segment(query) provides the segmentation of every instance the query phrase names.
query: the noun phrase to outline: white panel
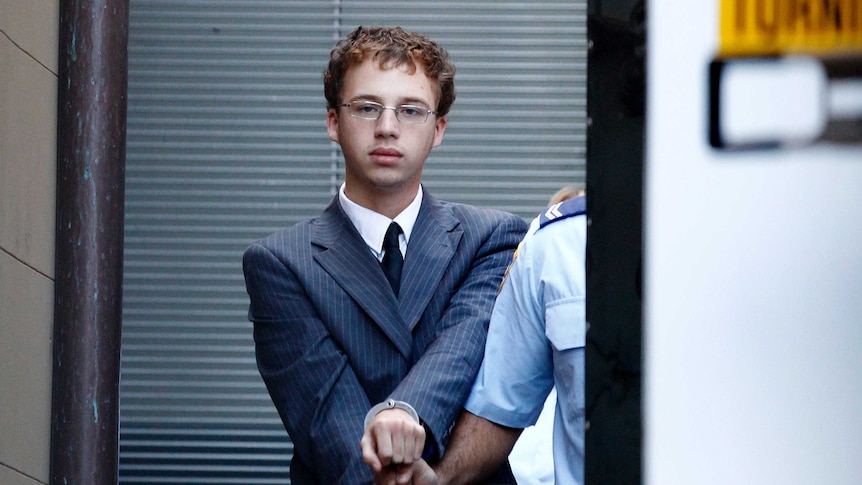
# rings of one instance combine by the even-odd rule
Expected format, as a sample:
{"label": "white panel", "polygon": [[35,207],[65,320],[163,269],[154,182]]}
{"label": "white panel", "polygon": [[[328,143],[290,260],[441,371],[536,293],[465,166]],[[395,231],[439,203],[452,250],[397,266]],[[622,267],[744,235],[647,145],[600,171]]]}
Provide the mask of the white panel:
{"label": "white panel", "polygon": [[719,108],[722,137],[730,146],[770,142],[777,142],[782,145],[807,144],[820,137],[826,124],[828,115],[828,82],[825,70],[818,59],[798,57],[786,59],[749,59],[728,61],[725,65],[720,79],[714,80],[720,84]]}
{"label": "white panel", "polygon": [[645,233],[645,484],[857,484],[862,473],[862,315],[862,190],[862,152],[858,146],[821,143],[802,148],[743,151],[715,151],[708,145],[708,67],[717,49],[718,2],[697,5],[681,0],[649,2],[648,91]]}

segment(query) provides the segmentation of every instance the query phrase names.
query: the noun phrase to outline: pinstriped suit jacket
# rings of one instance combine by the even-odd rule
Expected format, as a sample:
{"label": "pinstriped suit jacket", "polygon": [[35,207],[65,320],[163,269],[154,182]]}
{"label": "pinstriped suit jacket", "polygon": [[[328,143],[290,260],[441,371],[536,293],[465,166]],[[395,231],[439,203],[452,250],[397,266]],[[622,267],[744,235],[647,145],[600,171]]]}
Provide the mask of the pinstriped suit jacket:
{"label": "pinstriped suit jacket", "polygon": [[341,208],[337,195],[322,215],[276,233],[248,247],[243,262],[259,370],[294,445],[291,476],[293,483],[352,484],[372,482],[371,470],[362,462],[359,447],[365,414],[371,406],[390,397],[412,403],[442,450],[481,363],[489,319],[495,296],[513,252],[527,229],[523,219],[503,212],[440,201],[425,193],[404,260],[400,296],[396,299],[379,264]]}

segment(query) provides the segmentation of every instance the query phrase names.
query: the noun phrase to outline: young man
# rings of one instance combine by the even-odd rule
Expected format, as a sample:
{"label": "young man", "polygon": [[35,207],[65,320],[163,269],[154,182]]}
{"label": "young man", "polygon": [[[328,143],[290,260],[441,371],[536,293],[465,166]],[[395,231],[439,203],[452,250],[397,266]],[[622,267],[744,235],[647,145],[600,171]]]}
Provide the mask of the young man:
{"label": "young man", "polygon": [[454,69],[445,50],[425,37],[395,28],[358,28],[335,45],[324,75],[328,136],[341,146],[345,161],[345,181],[339,193],[321,215],[274,234],[248,247],[243,260],[259,370],[295,447],[290,476],[293,484],[359,484],[373,481],[372,470],[364,464],[359,443],[380,470],[392,462],[409,463],[422,457],[432,461],[443,452],[453,423],[466,398],[480,364],[493,302],[511,256],[526,228],[523,220],[510,214],[440,201],[421,188],[422,167],[432,148],[442,143],[448,111],[454,99]]}
{"label": "young man", "polygon": [[442,460],[431,470],[421,459],[396,469],[381,469],[377,474],[378,482],[420,485],[452,485],[474,483],[492,473],[507,457],[523,428],[535,424],[551,387],[556,386],[557,396],[553,442],[555,484],[560,485],[583,485],[584,431],[584,393],[585,295],[586,197],[579,197],[553,205],[531,224],[528,234],[519,247],[493,311],[483,363]]}

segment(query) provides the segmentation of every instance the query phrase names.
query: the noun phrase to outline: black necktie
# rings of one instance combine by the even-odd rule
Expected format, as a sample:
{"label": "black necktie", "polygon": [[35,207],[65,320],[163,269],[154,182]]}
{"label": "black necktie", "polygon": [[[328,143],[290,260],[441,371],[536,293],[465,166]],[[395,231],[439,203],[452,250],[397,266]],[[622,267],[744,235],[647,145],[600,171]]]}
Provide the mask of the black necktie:
{"label": "black necktie", "polygon": [[384,272],[396,296],[398,296],[400,285],[401,274],[403,263],[403,259],[399,245],[399,236],[401,229],[398,223],[392,222],[386,232],[383,243],[384,255],[381,264]]}

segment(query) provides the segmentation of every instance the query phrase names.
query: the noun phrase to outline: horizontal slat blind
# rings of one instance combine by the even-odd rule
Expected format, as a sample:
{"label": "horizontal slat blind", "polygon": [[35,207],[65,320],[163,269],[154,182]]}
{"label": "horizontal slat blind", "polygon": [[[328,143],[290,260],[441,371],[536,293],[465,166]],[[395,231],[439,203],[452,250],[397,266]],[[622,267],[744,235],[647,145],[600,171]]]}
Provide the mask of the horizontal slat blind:
{"label": "horizontal slat blind", "polygon": [[133,0],[130,8],[129,99],[123,346],[121,393],[120,483],[287,484],[292,447],[256,370],[240,257],[250,240],[319,211],[333,195],[336,154],[325,133],[320,73],[332,44],[333,8],[322,2],[243,1]]}
{"label": "horizontal slat blind", "polygon": [[530,219],[558,187],[584,183],[586,23],[585,1],[509,2],[504,1],[406,2],[219,0],[131,0],[130,15],[129,87],[120,441],[120,483],[269,484],[287,483],[292,447],[256,370],[240,257],[244,248],[254,239],[319,213],[336,192],[344,172],[340,152],[326,137],[321,75],[334,42],[358,24],[396,24],[425,33],[446,46],[457,65],[457,96],[443,145],[434,151],[425,168],[425,184],[437,197],[509,210]]}

